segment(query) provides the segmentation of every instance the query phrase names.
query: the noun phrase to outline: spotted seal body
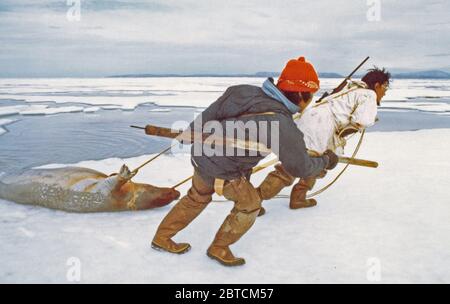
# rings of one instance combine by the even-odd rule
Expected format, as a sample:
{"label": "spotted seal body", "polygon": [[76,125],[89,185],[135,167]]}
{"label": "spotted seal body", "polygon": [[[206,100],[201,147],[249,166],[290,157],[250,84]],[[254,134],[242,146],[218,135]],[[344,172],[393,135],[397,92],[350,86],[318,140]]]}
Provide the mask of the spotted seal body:
{"label": "spotted seal body", "polygon": [[0,177],[0,198],[22,204],[36,205],[48,208],[72,212],[99,212],[122,211],[133,209],[142,210],[164,206],[168,204],[179,197],[180,193],[172,188],[161,188],[146,184],[134,183],[130,181],[132,174],[127,167],[123,166],[118,175],[109,176],[91,169],[76,167],[70,167],[54,169],[33,169],[18,175]]}

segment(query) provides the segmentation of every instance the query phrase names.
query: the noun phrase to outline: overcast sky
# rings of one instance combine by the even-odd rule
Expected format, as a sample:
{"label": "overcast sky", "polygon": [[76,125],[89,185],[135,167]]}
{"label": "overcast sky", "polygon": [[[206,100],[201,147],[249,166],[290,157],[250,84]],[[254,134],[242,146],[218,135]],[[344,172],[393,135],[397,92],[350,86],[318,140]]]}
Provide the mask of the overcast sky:
{"label": "overcast sky", "polygon": [[304,55],[322,72],[347,73],[366,56],[372,56],[371,63],[397,70],[443,69],[450,70],[450,0],[381,0],[381,21],[369,21],[367,17],[368,11],[375,12],[377,0],[311,0],[305,1],[297,0],[219,0],[81,0],[81,21],[68,21],[67,12],[74,5],[68,5],[66,0],[0,0],[0,77],[105,76],[119,74],[146,73],[252,73],[260,71],[280,71],[288,59]]}

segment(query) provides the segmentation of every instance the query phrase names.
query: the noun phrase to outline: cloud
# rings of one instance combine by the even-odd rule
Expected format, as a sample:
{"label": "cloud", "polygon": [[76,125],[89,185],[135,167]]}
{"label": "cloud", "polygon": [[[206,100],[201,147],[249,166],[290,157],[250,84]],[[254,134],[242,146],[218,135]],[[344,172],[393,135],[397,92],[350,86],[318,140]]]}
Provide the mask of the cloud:
{"label": "cloud", "polygon": [[[174,6],[165,5],[165,2],[151,1],[137,1],[115,0],[79,0],[84,11],[103,11],[126,10],[146,10],[166,12],[173,10]],[[44,10],[60,12],[62,11],[66,11],[68,6],[73,5],[75,0],[66,1],[62,0],[43,1],[39,0],[3,0],[0,4],[0,11],[14,11],[37,10]]]}
{"label": "cloud", "polygon": [[448,1],[438,1],[412,0],[407,2],[381,0],[381,21],[369,22],[366,17],[368,6],[366,0],[350,0],[338,5],[332,0],[310,1],[226,0],[157,0],[151,1],[81,0],[81,22],[69,22],[66,17],[68,7],[65,1],[1,0],[0,9],[0,76],[97,76],[127,73],[186,73],[207,72],[228,73],[239,72],[248,73],[266,70],[279,71],[288,59],[304,55],[322,71],[348,72],[367,55],[372,55],[372,64],[394,68],[438,68],[446,65],[445,56],[433,56],[447,53],[450,46],[450,41],[442,38],[448,35],[447,13],[450,8]]}
{"label": "cloud", "polygon": [[450,53],[440,53],[438,54],[432,54],[426,55],[429,57],[446,57],[450,56]]}

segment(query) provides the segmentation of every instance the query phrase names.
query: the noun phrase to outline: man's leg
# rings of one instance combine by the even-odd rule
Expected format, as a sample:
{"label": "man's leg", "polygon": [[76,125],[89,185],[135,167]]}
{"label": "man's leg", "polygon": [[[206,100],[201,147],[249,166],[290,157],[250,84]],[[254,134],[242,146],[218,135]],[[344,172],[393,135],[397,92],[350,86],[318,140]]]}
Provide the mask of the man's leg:
{"label": "man's leg", "polygon": [[[276,170],[271,172],[260,185],[257,189],[258,193],[259,193],[262,200],[266,200],[270,199],[274,197],[285,187],[292,185],[296,177],[291,176],[283,167],[280,163],[274,167]],[[259,216],[265,214],[265,209],[262,207]]]}
{"label": "man's leg", "polygon": [[229,247],[240,239],[253,225],[261,207],[261,199],[258,192],[246,178],[242,178],[226,183],[223,189],[223,193],[226,198],[235,202],[234,208],[227,217],[218,231],[213,242],[207,251],[208,256],[226,266],[236,266],[245,264],[244,258],[236,258],[232,253]]}
{"label": "man's leg", "polygon": [[214,192],[213,186],[205,182],[197,172],[195,172],[192,181],[192,186],[184,197],[173,207],[160,224],[152,242],[152,246],[153,248],[179,254],[187,252],[190,248],[189,243],[175,243],[172,239],[177,233],[183,229],[198,216],[212,199],[212,195]]}
{"label": "man's leg", "polygon": [[299,181],[293,188],[291,192],[290,201],[290,208],[295,209],[311,207],[317,205],[317,201],[314,199],[306,199],[307,192],[312,189],[316,181],[317,177],[307,177],[309,178],[304,178]]}

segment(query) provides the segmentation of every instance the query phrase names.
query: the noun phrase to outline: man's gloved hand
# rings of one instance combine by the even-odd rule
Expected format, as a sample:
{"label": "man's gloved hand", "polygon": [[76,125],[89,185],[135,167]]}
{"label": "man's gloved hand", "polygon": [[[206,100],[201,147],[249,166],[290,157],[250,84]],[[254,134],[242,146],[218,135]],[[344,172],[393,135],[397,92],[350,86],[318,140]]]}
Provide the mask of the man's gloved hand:
{"label": "man's gloved hand", "polygon": [[327,174],[327,170],[325,169],[321,171],[316,177],[318,179],[324,178]]}
{"label": "man's gloved hand", "polygon": [[338,157],[334,152],[330,150],[326,150],[323,155],[328,157],[328,165],[326,168],[327,170],[331,170],[335,168],[337,166],[339,158]]}

